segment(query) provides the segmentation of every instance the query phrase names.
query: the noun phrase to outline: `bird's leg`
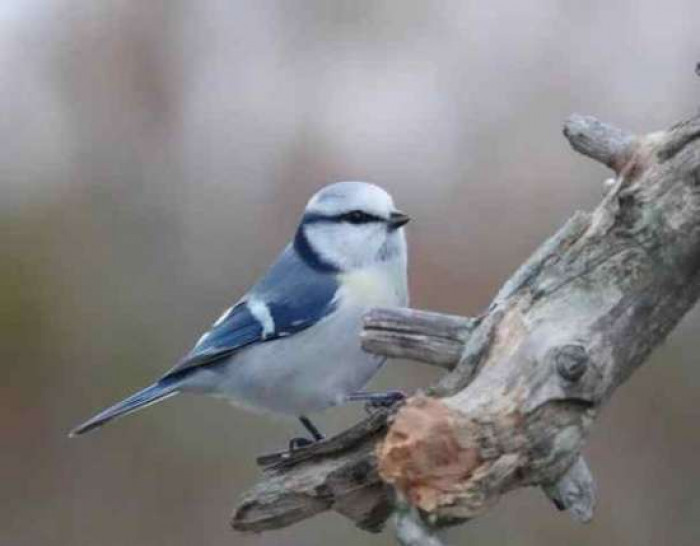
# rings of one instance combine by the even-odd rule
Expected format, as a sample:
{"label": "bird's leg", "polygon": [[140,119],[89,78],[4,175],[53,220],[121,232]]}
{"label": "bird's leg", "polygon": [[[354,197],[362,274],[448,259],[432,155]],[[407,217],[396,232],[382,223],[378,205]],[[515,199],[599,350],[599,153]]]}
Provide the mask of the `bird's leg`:
{"label": "bird's leg", "polygon": [[287,460],[293,456],[294,452],[312,445],[324,439],[324,435],[320,431],[311,421],[307,416],[300,416],[299,419],[303,426],[310,434],[312,438],[302,437],[298,437],[292,438],[289,442],[287,451],[280,452],[262,455],[257,458],[258,464],[263,467],[273,466],[281,461]]}
{"label": "bird's leg", "polygon": [[346,400],[352,402],[365,402],[365,407],[368,412],[382,408],[388,408],[405,399],[406,395],[402,392],[397,390],[391,390],[389,391],[376,393],[368,392],[361,392],[351,393]]}
{"label": "bird's leg", "polygon": [[311,421],[308,417],[304,416],[300,416],[299,419],[302,424],[311,435],[314,441],[320,441],[324,439],[324,435],[320,431]]}
{"label": "bird's leg", "polygon": [[292,438],[289,443],[289,450],[292,451],[308,446],[316,442],[323,440],[324,436],[308,417],[300,415],[299,420],[307,431],[309,432],[312,438],[311,439],[300,437]]}

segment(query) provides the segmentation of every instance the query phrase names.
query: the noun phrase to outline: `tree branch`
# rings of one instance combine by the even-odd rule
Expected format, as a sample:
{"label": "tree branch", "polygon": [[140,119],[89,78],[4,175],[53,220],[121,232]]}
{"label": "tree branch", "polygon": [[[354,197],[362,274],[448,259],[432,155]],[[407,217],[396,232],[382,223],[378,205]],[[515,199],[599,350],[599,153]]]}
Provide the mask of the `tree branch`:
{"label": "tree branch", "polygon": [[466,341],[471,333],[478,324],[480,320],[463,317],[402,308],[403,309],[373,309],[364,318],[364,330],[361,335],[362,348],[369,352],[395,358],[405,358],[435,365],[449,370],[453,368],[460,359]]}
{"label": "tree branch", "polygon": [[409,513],[421,516],[417,523],[435,528],[476,517],[495,504],[501,495],[521,486],[540,486],[557,505],[582,522],[591,519],[595,497],[595,483],[579,452],[603,404],[661,342],[700,296],[700,118],[696,117],[663,132],[638,138],[589,117],[575,116],[566,122],[565,134],[575,149],[613,168],[619,174],[614,185],[593,214],[578,213],[506,282],[483,317],[471,319],[407,310],[376,310],[368,316],[362,345],[370,351],[422,360],[449,370],[440,381],[393,410],[378,414],[335,438],[270,463],[258,485],[245,496],[232,521],[236,529],[257,531],[284,526],[330,508],[343,514],[365,529],[378,530],[395,507],[396,494],[410,503]]}
{"label": "tree branch", "polygon": [[582,456],[579,456],[563,476],[551,485],[543,485],[544,492],[560,510],[568,510],[574,519],[582,523],[587,523],[592,520],[596,501],[596,485],[589,467]]}
{"label": "tree branch", "polygon": [[637,144],[636,139],[633,135],[608,124],[602,122],[591,116],[584,116],[577,114],[572,114],[565,123],[563,131],[571,146],[578,152],[602,163],[609,167],[619,174],[632,155]]}

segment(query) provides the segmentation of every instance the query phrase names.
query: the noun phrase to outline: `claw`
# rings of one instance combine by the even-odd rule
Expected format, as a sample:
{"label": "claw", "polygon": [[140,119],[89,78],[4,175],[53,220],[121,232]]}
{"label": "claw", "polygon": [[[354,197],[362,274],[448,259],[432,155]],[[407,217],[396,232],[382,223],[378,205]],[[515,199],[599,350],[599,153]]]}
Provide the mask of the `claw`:
{"label": "claw", "polygon": [[293,456],[295,452],[302,450],[318,442],[317,441],[302,437],[295,437],[290,440],[288,444],[288,450],[274,453],[264,454],[257,457],[257,464],[264,468],[273,466],[281,462],[289,459]]}
{"label": "claw", "polygon": [[358,401],[365,402],[365,409],[369,414],[378,409],[389,408],[393,406],[397,403],[405,399],[406,395],[402,392],[397,390],[393,390],[382,393],[353,393],[348,397],[348,401]]}
{"label": "claw", "polygon": [[385,398],[382,403],[387,406],[391,406],[401,401],[405,400],[407,396],[404,392],[397,390],[393,390],[385,392]]}
{"label": "claw", "polygon": [[307,438],[301,437],[296,437],[289,440],[288,448],[290,452],[307,447],[316,442]]}

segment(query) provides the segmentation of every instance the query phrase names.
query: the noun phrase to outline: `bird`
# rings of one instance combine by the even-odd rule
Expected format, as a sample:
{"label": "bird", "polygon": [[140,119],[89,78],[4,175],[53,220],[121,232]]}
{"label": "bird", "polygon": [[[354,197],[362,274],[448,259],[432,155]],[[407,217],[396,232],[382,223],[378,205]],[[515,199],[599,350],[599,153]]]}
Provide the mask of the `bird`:
{"label": "bird", "polygon": [[314,194],[307,203],[293,237],[267,271],[238,302],[226,309],[178,363],[152,384],[97,414],[71,431],[68,436],[74,437],[98,428],[115,419],[182,393],[200,394],[227,400],[246,410],[296,417],[311,437],[294,437],[289,443],[290,450],[322,440],[324,436],[307,415],[350,402],[361,402],[373,406],[391,405],[403,396],[400,391],[368,392],[362,390],[383,364],[386,358],[362,351],[360,339],[363,315],[372,307],[400,307],[408,305],[407,250],[404,226],[411,218],[396,207],[390,194],[380,187],[367,182],[347,181],[327,185]]}

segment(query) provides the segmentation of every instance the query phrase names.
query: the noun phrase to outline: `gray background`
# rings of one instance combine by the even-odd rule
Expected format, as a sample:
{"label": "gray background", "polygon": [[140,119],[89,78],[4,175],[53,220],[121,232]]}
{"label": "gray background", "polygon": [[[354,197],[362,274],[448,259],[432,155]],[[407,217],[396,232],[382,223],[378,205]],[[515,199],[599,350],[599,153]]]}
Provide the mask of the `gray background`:
{"label": "gray background", "polygon": [[[233,535],[226,523],[237,496],[256,480],[255,455],[283,446],[296,425],[240,412],[214,400],[177,398],[84,438],[70,441],[65,434],[72,425],[150,381],[182,355],[206,326],[260,274],[290,236],[308,196],[326,182],[361,178],[384,185],[416,220],[408,228],[413,306],[476,315],[517,265],[577,209],[591,209],[599,201],[608,171],[570,151],[560,133],[562,120],[571,112],[589,113],[640,133],[662,128],[694,112],[700,102],[700,81],[692,70],[700,57],[700,4],[696,1],[453,1],[203,0],[78,2],[66,0],[3,0],[0,6],[0,220],[2,235],[0,294],[3,378],[0,382],[0,545],[239,545],[392,544],[391,535],[365,536],[337,515],[323,515],[284,531],[257,536]],[[585,451],[601,486],[596,521],[581,527],[555,511],[537,490],[512,494],[485,517],[448,533],[451,544],[488,545],[697,545],[698,487],[698,312],[694,310],[607,408]],[[413,388],[433,380],[438,372],[411,363],[392,363],[373,386]],[[344,408],[320,418],[327,431],[337,430],[362,416],[360,408]]]}

